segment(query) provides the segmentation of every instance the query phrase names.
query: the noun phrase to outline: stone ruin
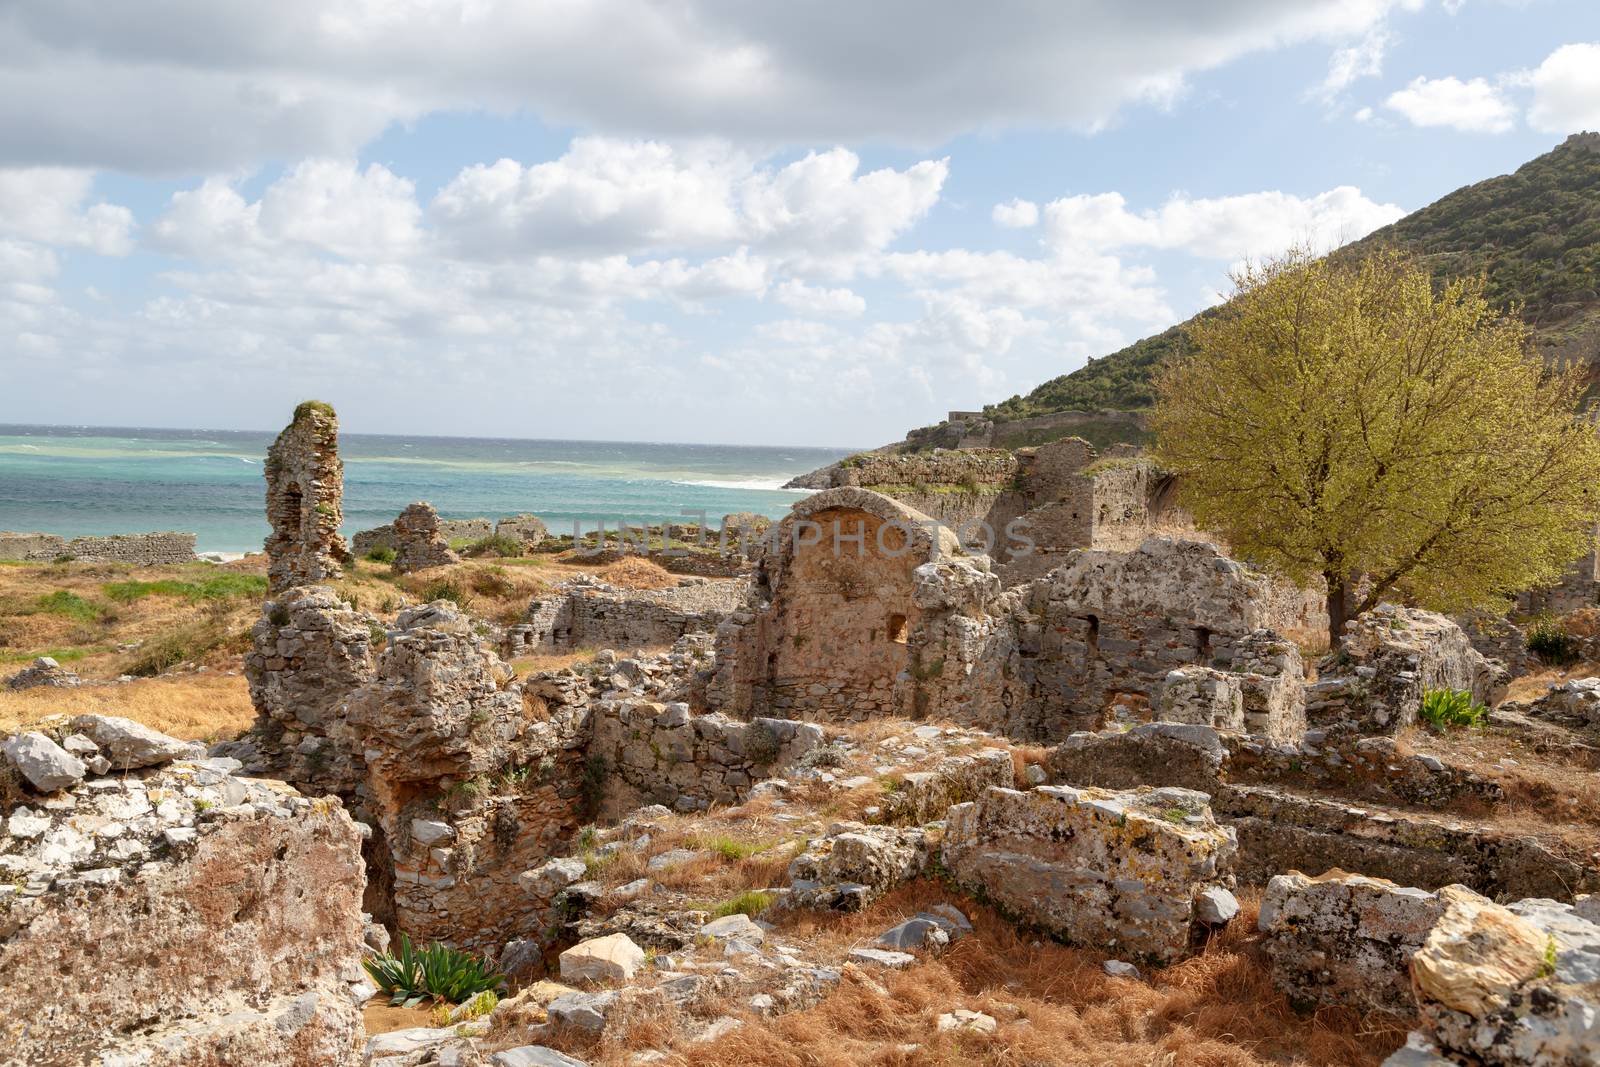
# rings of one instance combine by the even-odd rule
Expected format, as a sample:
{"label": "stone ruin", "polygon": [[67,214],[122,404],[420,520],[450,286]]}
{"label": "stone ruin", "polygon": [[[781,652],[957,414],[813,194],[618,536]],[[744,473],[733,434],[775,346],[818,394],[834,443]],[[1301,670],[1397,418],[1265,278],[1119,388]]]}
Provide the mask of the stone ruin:
{"label": "stone ruin", "polygon": [[715,632],[719,624],[740,608],[747,597],[748,582],[738,579],[721,581],[698,577],[681,578],[674,588],[639,590],[621,589],[586,575],[575,576],[548,594],[532,598],[522,622],[506,627],[503,650],[509,656],[585,648],[633,649],[671,644],[687,634]]}
{"label": "stone ruin", "polygon": [[153,1067],[222,1067],[229,1064],[344,1064],[361,1029],[358,1005],[370,989],[359,963],[366,943],[361,904],[364,881],[358,827],[334,799],[308,799],[284,784],[237,777],[238,761],[206,758],[193,747],[113,716],[82,716],[27,735],[30,758],[0,762],[0,797],[9,813],[0,823],[0,983],[7,1064],[133,1063]]}
{"label": "stone ruin", "polygon": [[720,627],[711,702],[733,714],[794,713],[824,721],[853,721],[889,714],[916,719],[938,716],[1031,739],[1060,739],[1074,731],[1157,716],[1163,700],[1171,717],[1292,741],[1304,728],[1304,680],[1298,649],[1280,633],[1318,622],[1313,599],[1227,558],[1208,543],[1151,537],[1133,551],[1081,550],[1044,578],[1004,591],[985,556],[967,556],[951,534],[902,504],[861,489],[832,489],[797,504],[757,569],[747,607]]}
{"label": "stone ruin", "polygon": [[914,452],[868,452],[855,456],[798,481],[815,490],[857,486],[881,493],[949,527],[973,551],[993,557],[995,572],[1008,586],[1040,577],[1061,564],[1072,550],[1084,548],[1129,548],[1157,529],[1193,529],[1188,516],[1174,505],[1173,479],[1130,446],[1117,445],[1100,452],[1081,438],[1065,437],[1045,444],[1018,449],[971,447]]}
{"label": "stone ruin", "polygon": [[393,563],[396,573],[408,573],[460,562],[460,557],[450,549],[448,541],[440,530],[440,520],[436,510],[427,502],[418,502],[410,505],[397,516],[393,525],[394,545],[396,556]]}
{"label": "stone ruin", "polygon": [[796,505],[774,535],[778,551],[767,553],[758,570],[748,610],[737,613],[718,630],[718,686],[722,705],[734,715],[783,714],[802,708],[812,718],[847,721],[885,715],[908,715],[913,688],[904,681],[921,668],[922,646],[912,636],[921,626],[917,572],[924,565],[961,552],[953,534],[907,506],[865,489],[841,488],[814,494]]}
{"label": "stone ruin", "polygon": [[350,556],[339,530],[342,523],[342,463],[337,452],[338,424],[332,407],[310,400],[296,408],[293,419],[269,448],[263,471],[267,485],[267,517],[272,529],[265,546],[269,559],[269,590],[275,594],[292,586],[313,584],[339,578]]}
{"label": "stone ruin", "polygon": [[[1354,621],[1346,653],[1313,688],[1288,631],[1317,624],[1315,600],[1228,558],[1208,542],[1152,536],[1131,549],[1077,549],[1044,575],[1006,588],[991,563],[902,503],[855,486],[809,496],[793,510],[715,637],[663,627],[674,648],[654,658],[602,652],[587,666],[516,677],[472,619],[447,602],[408,606],[386,623],[311,582],[274,590],[245,661],[258,725],[205,760],[182,744],[88,721],[6,742],[0,780],[6,810],[0,867],[22,874],[24,933],[0,946],[37,1001],[46,980],[88,965],[81,936],[54,945],[42,935],[66,922],[109,924],[116,937],[206,942],[194,923],[214,917],[235,946],[206,968],[113,952],[109,966],[141,993],[99,1019],[75,999],[23,1041],[133,1048],[155,1063],[351,1064],[361,944],[383,941],[362,912],[391,930],[481,950],[515,974],[561,943],[564,979],[620,985],[544,998],[528,1026],[604,1029],[609,1018],[711,985],[691,969],[647,990],[631,986],[647,956],[718,945],[718,980],[746,956],[764,961],[751,1009],[767,1015],[808,1005],[839,981],[839,969],[807,960],[765,963],[762,926],[739,914],[716,919],[592,882],[591,861],[646,846],[656,819],[771,796],[791,805],[807,788],[852,789],[828,769],[843,742],[829,727],[879,718],[934,719],[869,754],[878,775],[897,747],[921,753],[953,734],[947,755],[903,776],[878,804],[807,839],[773,908],[856,910],[906,881],[938,870],[1024,926],[1144,963],[1182,960],[1237,913],[1236,885],[1266,885],[1260,923],[1273,980],[1299,1002],[1420,1011],[1421,1027],[1394,1067],[1461,1061],[1567,1067],[1594,1045],[1596,870],[1537,842],[1429,808],[1502,805],[1500,786],[1469,769],[1404,751],[1393,735],[1431,685],[1452,684],[1491,694],[1499,674],[1446,619],[1394,608]],[[972,929],[956,909],[940,905],[847,952],[855,967],[904,967]],[[465,1040],[448,1029],[375,1039],[371,1062],[413,1067]],[[618,592],[605,598],[606,627],[657,617],[657,600]],[[1579,685],[1547,698],[1552,716],[1584,724],[1600,698]],[[1056,743],[1043,764],[1020,765],[998,737]],[[274,574],[316,554],[311,546],[282,542]],[[652,873],[696,855],[678,848],[649,859]],[[294,967],[260,970],[307,938]],[[237,856],[248,857],[243,873],[216,877]]]}

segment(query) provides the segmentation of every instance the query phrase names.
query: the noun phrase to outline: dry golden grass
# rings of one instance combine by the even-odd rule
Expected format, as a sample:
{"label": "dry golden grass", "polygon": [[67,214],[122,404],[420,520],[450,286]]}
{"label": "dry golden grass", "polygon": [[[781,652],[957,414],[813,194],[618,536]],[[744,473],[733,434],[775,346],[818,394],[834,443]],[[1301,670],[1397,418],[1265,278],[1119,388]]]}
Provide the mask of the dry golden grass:
{"label": "dry golden grass", "polygon": [[90,685],[72,689],[41,688],[21,691],[0,690],[0,731],[24,728],[53,715],[104,714],[123,716],[181,739],[214,741],[236,737],[252,725],[254,714],[243,677],[207,673],[164,676],[111,685]]}
{"label": "dry golden grass", "polygon": [[[0,675],[6,675],[38,655],[52,655],[86,678],[109,678],[125,673],[147,673],[152,659],[165,666],[185,662],[222,668],[235,667],[259,608],[258,591],[233,590],[224,595],[201,597],[165,591],[255,574],[259,566],[254,559],[224,565],[196,564],[143,568],[117,564],[78,563],[0,566]],[[163,587],[123,596],[131,583],[164,583]]]}
{"label": "dry golden grass", "polygon": [[[1103,956],[1023,935],[992,911],[928,881],[902,887],[867,912],[852,916],[797,914],[780,921],[779,936],[806,944],[808,954],[869,943],[884,927],[937,901],[954,900],[972,919],[976,933],[961,940],[945,955],[900,972],[846,970],[845,978],[826,999],[809,1009],[767,1020],[746,1016],[746,1027],[715,1042],[672,1046],[662,1018],[623,1020],[598,1045],[580,1049],[598,1065],[622,1065],[640,1048],[670,1048],[669,1064],[699,1067],[831,1067],[982,1064],[1003,1067],[1050,1064],[1065,1067],[1373,1067],[1402,1043],[1408,1020],[1331,1011],[1300,1017],[1274,989],[1256,954],[1255,909],[1249,902],[1238,920],[1197,958],[1152,973],[1147,982],[1108,978],[1100,968]],[[937,1032],[937,1016],[959,1008],[986,1012],[1001,1024],[993,1036]],[[732,1001],[699,1009],[703,1015],[740,1014]]]}
{"label": "dry golden grass", "polygon": [[612,585],[628,589],[658,589],[675,587],[681,579],[652,561],[633,556],[626,556],[611,563],[596,567],[585,567],[576,561],[562,560],[561,567],[577,570],[583,570]]}

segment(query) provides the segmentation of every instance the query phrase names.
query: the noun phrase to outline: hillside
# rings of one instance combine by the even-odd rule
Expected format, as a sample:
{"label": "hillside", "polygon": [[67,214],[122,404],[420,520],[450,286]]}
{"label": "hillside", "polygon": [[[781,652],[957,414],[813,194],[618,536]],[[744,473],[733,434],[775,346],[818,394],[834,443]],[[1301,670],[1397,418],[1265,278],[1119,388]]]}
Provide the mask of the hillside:
{"label": "hillside", "polygon": [[[1509,174],[1464,187],[1343,249],[1339,255],[1392,243],[1424,257],[1440,278],[1480,271],[1487,273],[1489,296],[1507,310],[1517,305],[1551,358],[1579,358],[1592,363],[1600,356],[1600,133],[1581,133]],[[1152,380],[1159,365],[1184,345],[1186,322],[1091,362],[1083,368],[1045,382],[1030,393],[983,408],[990,419],[1013,420],[1067,410],[1141,409],[1154,402]]]}

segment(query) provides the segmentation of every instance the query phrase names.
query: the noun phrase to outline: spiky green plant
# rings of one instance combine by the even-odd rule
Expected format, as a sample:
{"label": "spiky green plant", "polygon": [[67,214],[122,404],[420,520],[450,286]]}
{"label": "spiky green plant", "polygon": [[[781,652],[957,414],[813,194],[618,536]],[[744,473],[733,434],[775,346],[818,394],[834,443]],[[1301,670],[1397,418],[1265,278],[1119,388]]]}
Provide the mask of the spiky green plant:
{"label": "spiky green plant", "polygon": [[506,979],[474,955],[436,942],[424,948],[417,949],[403,932],[400,936],[398,953],[378,953],[363,961],[364,968],[381,991],[390,995],[391,1007],[414,1007],[429,999],[459,1004],[486,990],[499,991]]}
{"label": "spiky green plant", "polygon": [[1483,705],[1475,703],[1468,692],[1450,689],[1436,689],[1425,692],[1418,715],[1426,722],[1437,729],[1482,726],[1487,719],[1489,709]]}

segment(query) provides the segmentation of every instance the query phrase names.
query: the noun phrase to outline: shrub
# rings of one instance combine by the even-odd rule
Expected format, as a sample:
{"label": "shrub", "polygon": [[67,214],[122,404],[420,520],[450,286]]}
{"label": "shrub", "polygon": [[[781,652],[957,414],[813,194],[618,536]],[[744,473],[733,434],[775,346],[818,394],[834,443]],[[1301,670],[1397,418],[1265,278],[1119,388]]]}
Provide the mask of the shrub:
{"label": "shrub", "polygon": [[771,764],[782,752],[782,743],[771,727],[764,723],[758,721],[750,724],[746,729],[743,743],[744,755],[752,763],[760,765]]}
{"label": "shrub", "polygon": [[1557,666],[1565,666],[1578,660],[1578,640],[1565,631],[1557,621],[1549,618],[1541,618],[1535,621],[1527,636],[1526,647],[1546,663]]}
{"label": "shrub", "polygon": [[471,557],[485,557],[489,556],[507,558],[522,555],[523,545],[519,539],[503,535],[492,535],[475,541],[463,546],[462,554]]}
{"label": "shrub", "polygon": [[1473,702],[1470,692],[1448,689],[1428,690],[1423,697],[1419,715],[1427,723],[1437,729],[1482,726],[1488,717],[1488,707]]}
{"label": "shrub", "polygon": [[380,545],[373,548],[366,553],[364,558],[372,562],[386,564],[392,564],[397,557],[397,551],[392,547]]}
{"label": "shrub", "polygon": [[204,620],[152,637],[138,648],[126,665],[123,672],[130,675],[148,677],[158,675],[182,663],[196,660],[213,651],[248,638],[248,634],[238,635],[231,633],[223,622],[216,620]]}
{"label": "shrub", "polygon": [[464,610],[469,607],[473,599],[472,594],[464,584],[455,578],[439,578],[428,583],[418,595],[425,604],[440,600],[451,601]]}
{"label": "shrub", "polygon": [[474,955],[436,942],[420,950],[415,948],[406,934],[401,933],[398,954],[379,953],[363,961],[364,968],[381,991],[390,995],[391,1007],[414,1007],[428,999],[460,1004],[485,991],[499,991],[506,979]]}
{"label": "shrub", "polygon": [[591,754],[584,761],[580,785],[580,817],[586,822],[592,821],[599,812],[604,802],[608,765],[605,757],[598,754]]}

